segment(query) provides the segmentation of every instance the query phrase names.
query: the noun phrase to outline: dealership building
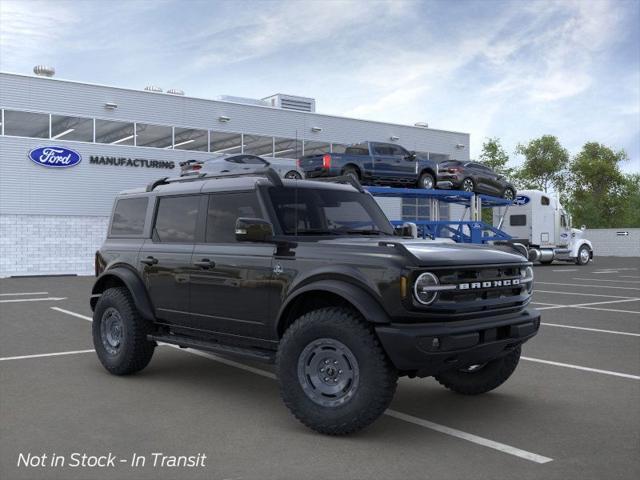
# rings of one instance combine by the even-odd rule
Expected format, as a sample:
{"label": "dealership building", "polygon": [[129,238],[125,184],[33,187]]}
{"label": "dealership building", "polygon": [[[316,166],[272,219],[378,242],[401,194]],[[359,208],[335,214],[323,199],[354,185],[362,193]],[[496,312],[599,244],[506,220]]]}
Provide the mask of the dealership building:
{"label": "dealership building", "polygon": [[[223,153],[245,153],[294,159],[306,154],[343,151],[346,145],[365,140],[396,143],[410,150],[427,153],[434,159],[469,160],[469,134],[432,129],[423,124],[409,126],[347,118],[316,113],[314,99],[281,94],[261,99],[220,97],[215,100],[191,97],[178,90],[163,91],[156,87],[135,90],[52,78],[53,70],[37,66],[35,76],[0,73],[0,276],[63,274],[92,274],[94,254],[104,240],[115,194],[121,190],[143,186],[161,177],[179,175],[179,162],[191,159],[204,160]],[[428,218],[430,208],[413,200],[381,199],[381,203],[390,218],[411,220]],[[41,159],[59,150],[76,152],[65,168],[45,166],[33,159],[35,150]]]}

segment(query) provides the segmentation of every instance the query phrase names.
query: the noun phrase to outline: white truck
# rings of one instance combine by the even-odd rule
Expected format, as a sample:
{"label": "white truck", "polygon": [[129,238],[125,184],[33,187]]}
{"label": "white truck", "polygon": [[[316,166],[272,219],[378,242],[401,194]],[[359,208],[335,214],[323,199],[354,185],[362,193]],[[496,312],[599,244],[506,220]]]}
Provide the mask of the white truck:
{"label": "white truck", "polygon": [[538,190],[519,191],[513,205],[506,207],[494,208],[493,213],[493,222],[494,226],[504,231],[512,237],[512,242],[524,244],[528,249],[530,261],[538,261],[543,264],[549,264],[555,260],[575,262],[579,265],[584,265],[593,259],[593,248],[591,242],[584,237],[585,225],[578,229],[572,228],[570,215],[566,212],[558,200],[550,195]]}

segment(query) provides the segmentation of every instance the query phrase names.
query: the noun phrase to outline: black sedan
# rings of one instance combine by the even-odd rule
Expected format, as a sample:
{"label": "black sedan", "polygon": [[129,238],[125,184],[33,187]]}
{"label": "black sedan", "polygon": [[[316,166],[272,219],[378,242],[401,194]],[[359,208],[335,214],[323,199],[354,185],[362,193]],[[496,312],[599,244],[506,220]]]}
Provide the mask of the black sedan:
{"label": "black sedan", "polygon": [[440,163],[438,167],[438,188],[448,188],[502,197],[511,200],[515,199],[516,193],[515,187],[502,175],[495,172],[490,168],[479,163],[469,161],[447,160]]}

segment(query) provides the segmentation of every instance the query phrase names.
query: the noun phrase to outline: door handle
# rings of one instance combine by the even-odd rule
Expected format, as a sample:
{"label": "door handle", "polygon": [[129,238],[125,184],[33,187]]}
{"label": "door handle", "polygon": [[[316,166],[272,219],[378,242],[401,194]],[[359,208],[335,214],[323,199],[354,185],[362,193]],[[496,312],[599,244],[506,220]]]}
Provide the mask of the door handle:
{"label": "door handle", "polygon": [[149,256],[144,259],[141,259],[140,262],[150,266],[158,263],[158,259],[157,259],[152,256]]}
{"label": "door handle", "polygon": [[211,268],[215,267],[215,262],[205,258],[200,261],[193,262],[194,265],[199,267],[206,268]]}

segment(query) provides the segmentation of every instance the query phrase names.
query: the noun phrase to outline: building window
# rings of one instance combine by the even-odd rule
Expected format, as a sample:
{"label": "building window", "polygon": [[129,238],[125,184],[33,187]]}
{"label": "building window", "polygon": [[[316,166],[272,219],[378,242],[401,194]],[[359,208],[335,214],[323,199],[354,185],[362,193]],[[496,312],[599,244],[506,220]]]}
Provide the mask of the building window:
{"label": "building window", "polygon": [[18,136],[38,138],[49,138],[49,126],[50,116],[46,114],[6,110],[4,112],[4,134],[11,136]]}
{"label": "building window", "polygon": [[182,128],[176,127],[174,130],[174,144],[173,148],[181,150],[208,151],[208,131],[195,129]]}
{"label": "building window", "polygon": [[315,155],[320,154],[329,153],[331,149],[331,145],[326,142],[308,141],[304,141],[304,155]]}
{"label": "building window", "polygon": [[51,120],[51,139],[56,139],[87,142],[93,142],[93,119],[58,115],[52,115]]}
{"label": "building window", "polygon": [[134,145],[134,124],[132,123],[116,121],[95,119],[95,141],[98,143],[124,145]]}
{"label": "building window", "polygon": [[136,146],[160,148],[171,148],[173,144],[173,131],[172,127],[140,123],[136,123]]}
{"label": "building window", "polygon": [[275,148],[273,157],[294,158],[300,158],[303,154],[303,148],[302,141],[293,139],[275,137],[274,142]]}
{"label": "building window", "polygon": [[273,137],[243,134],[243,139],[244,147],[243,151],[245,154],[249,154],[261,156],[273,156]]}
{"label": "building window", "polygon": [[237,154],[242,153],[242,149],[243,143],[241,134],[224,132],[216,132],[212,131],[210,134],[210,144],[211,142],[210,150],[212,153],[229,154]]}

